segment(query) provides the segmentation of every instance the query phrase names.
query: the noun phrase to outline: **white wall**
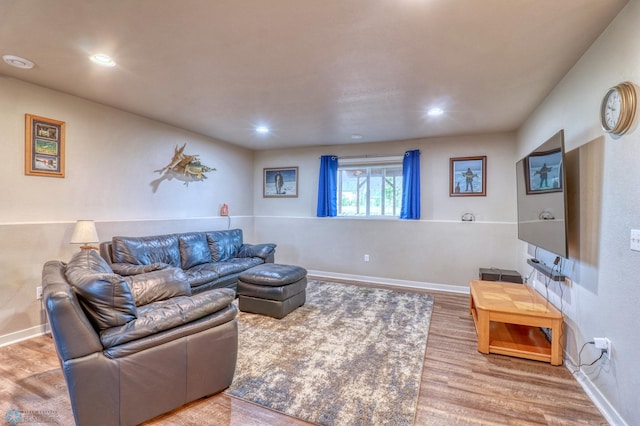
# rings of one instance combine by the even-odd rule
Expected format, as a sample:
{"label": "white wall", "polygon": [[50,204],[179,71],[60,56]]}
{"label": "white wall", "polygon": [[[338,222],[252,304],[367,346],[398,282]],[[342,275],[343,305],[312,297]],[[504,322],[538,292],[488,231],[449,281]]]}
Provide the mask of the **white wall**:
{"label": "white wall", "polygon": [[[573,280],[573,286],[564,288],[564,309],[568,312],[567,351],[573,360],[578,361],[578,352],[583,343],[597,337],[609,337],[613,345],[612,360],[597,363],[595,367],[583,369],[588,378],[587,385],[594,387],[594,392],[613,408],[612,423],[637,424],[640,414],[637,394],[640,387],[640,374],[638,353],[640,349],[640,317],[637,312],[640,296],[640,253],[629,250],[630,229],[640,229],[640,132],[636,130],[618,140],[604,134],[599,123],[600,102],[607,89],[623,81],[640,82],[640,1],[632,0],[527,121],[518,134],[518,154],[523,155],[561,128],[565,129],[566,146],[570,149],[581,148],[580,181],[583,200],[579,200],[580,253],[567,264],[567,272]],[[582,361],[591,362],[599,354],[589,345],[583,353]],[[521,254],[527,248],[522,245]]]}
{"label": "white wall", "polygon": [[[44,262],[53,259],[68,260],[77,249],[68,243],[76,219],[95,219],[101,240],[109,240],[114,234],[131,235],[144,235],[200,229],[225,229],[228,225],[227,220],[218,217],[219,206],[225,201],[233,206],[231,226],[244,228],[247,238],[253,236],[253,179],[250,172],[253,168],[253,152],[138,116],[16,80],[0,76],[0,127],[2,134],[0,145],[0,158],[4,159],[0,172],[0,269],[2,276],[0,287],[0,344],[26,336],[45,322],[41,307],[35,296]],[[25,113],[66,121],[66,177],[62,179],[24,175]],[[168,164],[174,154],[174,147],[187,142],[185,153],[199,155],[203,164],[216,168],[204,182],[191,182],[188,187],[178,180],[160,182],[155,193],[152,183],[162,176],[154,172]]]}
{"label": "white wall", "polygon": [[[299,264],[311,270],[351,275],[467,287],[469,280],[477,277],[479,267],[515,268],[517,259],[516,251],[515,200],[515,134],[494,134],[488,135],[422,139],[392,142],[256,152],[254,176],[255,197],[254,204],[256,240],[278,242],[278,261]],[[347,155],[400,154],[416,148],[421,150],[421,178],[422,220],[330,218],[316,218],[319,157],[324,154]],[[449,157],[487,155],[487,197],[449,197]],[[263,168],[299,166],[299,198],[262,198]],[[476,217],[476,223],[461,223],[461,216],[466,211],[472,211]],[[364,263],[364,254],[370,254],[370,262]]]}

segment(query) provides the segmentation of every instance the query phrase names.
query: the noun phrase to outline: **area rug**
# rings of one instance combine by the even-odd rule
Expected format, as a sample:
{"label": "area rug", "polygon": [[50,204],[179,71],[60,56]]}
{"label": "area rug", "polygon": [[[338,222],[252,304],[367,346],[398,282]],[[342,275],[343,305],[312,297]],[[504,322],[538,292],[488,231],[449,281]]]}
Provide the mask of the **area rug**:
{"label": "area rug", "polygon": [[280,320],[255,314],[239,313],[239,356],[234,380],[227,394],[309,422],[321,425],[371,425],[375,424],[412,425],[414,421],[433,302],[433,297],[429,295],[310,280],[307,290],[306,304]]}

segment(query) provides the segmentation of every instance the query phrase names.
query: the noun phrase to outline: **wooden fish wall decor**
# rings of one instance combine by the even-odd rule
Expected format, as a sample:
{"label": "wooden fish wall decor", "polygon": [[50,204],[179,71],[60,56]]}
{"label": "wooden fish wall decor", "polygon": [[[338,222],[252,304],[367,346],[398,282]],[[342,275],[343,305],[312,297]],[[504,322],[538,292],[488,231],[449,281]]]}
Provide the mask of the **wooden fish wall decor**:
{"label": "wooden fish wall decor", "polygon": [[204,174],[217,170],[202,164],[198,155],[189,155],[184,153],[186,146],[186,142],[181,148],[175,147],[173,158],[169,164],[156,172],[163,174],[161,178],[151,183],[155,191],[161,181],[175,179],[183,181],[186,186],[191,182],[198,181],[202,181],[208,177]]}

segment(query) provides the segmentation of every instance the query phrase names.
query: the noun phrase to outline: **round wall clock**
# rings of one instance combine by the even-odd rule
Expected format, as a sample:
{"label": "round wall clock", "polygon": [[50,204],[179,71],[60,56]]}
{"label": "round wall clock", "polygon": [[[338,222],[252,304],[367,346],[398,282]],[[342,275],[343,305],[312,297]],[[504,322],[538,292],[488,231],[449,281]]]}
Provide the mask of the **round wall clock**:
{"label": "round wall clock", "polygon": [[601,123],[603,130],[614,135],[619,136],[627,132],[631,126],[635,117],[637,102],[636,91],[634,85],[629,82],[623,82],[609,89],[605,95],[602,101],[600,113]]}

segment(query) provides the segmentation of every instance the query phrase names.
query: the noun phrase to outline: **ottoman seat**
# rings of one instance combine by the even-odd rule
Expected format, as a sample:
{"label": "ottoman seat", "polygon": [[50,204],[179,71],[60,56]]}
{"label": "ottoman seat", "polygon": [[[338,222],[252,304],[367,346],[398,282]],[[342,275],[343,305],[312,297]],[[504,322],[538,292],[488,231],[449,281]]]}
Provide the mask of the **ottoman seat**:
{"label": "ottoman seat", "polygon": [[300,306],[304,305],[306,299],[307,271],[303,268],[297,266],[276,264],[269,263],[256,266],[242,273],[238,278],[238,298],[240,311],[265,315],[280,319]]}

